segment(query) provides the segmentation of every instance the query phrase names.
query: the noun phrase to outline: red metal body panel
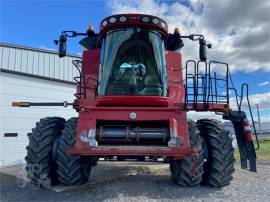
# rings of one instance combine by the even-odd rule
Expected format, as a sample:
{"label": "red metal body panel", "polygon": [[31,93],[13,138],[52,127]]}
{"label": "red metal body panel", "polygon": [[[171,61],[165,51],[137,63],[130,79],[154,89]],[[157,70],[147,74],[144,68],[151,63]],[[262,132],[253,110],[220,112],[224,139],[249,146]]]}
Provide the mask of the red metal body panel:
{"label": "red metal body panel", "polygon": [[[197,106],[196,111],[207,111],[222,112],[227,113],[229,110],[229,106],[226,104],[219,104],[211,103],[206,105],[202,103],[198,103]],[[194,110],[193,108],[194,108],[193,104],[192,103],[188,103],[185,108],[186,108],[187,111]]]}
{"label": "red metal body panel", "polygon": [[169,99],[167,97],[153,96],[135,96],[137,97],[129,96],[101,96],[96,98],[96,105],[99,106],[142,106],[147,107],[145,106],[156,107],[168,107],[169,103]]}
{"label": "red metal body panel", "polygon": [[[71,149],[71,153],[75,154],[90,155],[108,155],[127,154],[138,155],[155,154],[170,155],[180,157],[184,154],[193,154],[189,147],[189,144],[187,128],[187,121],[186,112],[180,110],[176,108],[154,107],[93,107],[80,112],[77,133],[76,144],[74,149]],[[91,129],[95,129],[98,121],[121,121],[138,122],[142,121],[147,122],[156,122],[165,121],[169,122],[172,137],[174,135],[181,138],[181,143],[174,148],[164,147],[161,149],[155,149],[155,147],[149,147],[145,146],[144,150],[135,150],[136,146],[129,146],[129,149],[121,149],[121,146],[114,148],[107,147],[103,146],[101,148],[97,147],[92,147],[85,143],[81,141],[80,136],[83,132],[87,132],[91,130]],[[132,120],[128,117],[131,112],[135,112],[137,116],[136,120]]]}
{"label": "red metal body panel", "polygon": [[[81,97],[79,101],[79,116],[76,141],[75,147],[70,150],[70,154],[91,155],[117,155],[121,154],[130,155],[170,155],[179,158],[188,155],[193,155],[194,151],[189,146],[189,138],[187,128],[187,120],[186,113],[183,109],[184,97],[185,89],[182,83],[181,56],[179,53],[168,51],[166,53],[168,80],[168,97],[154,96],[96,96],[96,92],[98,75],[100,50],[88,50],[83,53],[83,70],[85,77],[86,97]],[[171,137],[176,137],[181,140],[179,144],[172,148],[166,146],[161,148],[150,146],[139,147],[137,146],[129,146],[129,148],[122,146],[115,147],[105,146],[92,147],[88,144],[82,141],[80,137],[81,133],[87,133],[92,129],[96,129],[98,121],[147,122],[167,122],[170,128],[170,133]],[[137,116],[134,120],[130,119],[130,113],[135,112]]]}
{"label": "red metal body panel", "polygon": [[166,62],[167,70],[168,86],[173,86],[171,85],[179,86],[179,84],[181,84],[183,79],[182,66],[182,59],[181,54],[180,54],[176,52],[170,51],[166,51]]}
{"label": "red metal body panel", "polygon": [[[166,155],[171,156],[177,159],[190,155],[195,155],[196,151],[190,148],[189,141],[188,129],[186,109],[192,110],[192,106],[185,106],[185,87],[183,83],[181,60],[181,54],[166,50],[168,97],[154,96],[96,96],[98,83],[99,71],[100,49],[84,51],[83,56],[83,70],[84,76],[81,80],[81,88],[78,92],[87,92],[79,100],[79,107],[78,105],[79,116],[75,148],[70,148],[70,154],[102,156],[107,155]],[[92,130],[96,131],[97,123],[102,121],[135,122],[149,122],[158,124],[161,122],[167,122],[169,126],[171,138],[179,138],[180,142],[173,147],[165,146],[161,147],[153,146],[136,146],[138,145],[130,146],[90,146],[90,144],[82,141],[81,134],[85,133],[88,134]],[[219,111],[224,111],[228,109],[228,106],[217,104],[208,105],[208,110]],[[198,110],[205,110],[204,105],[199,103]],[[136,113],[136,119],[130,119],[130,113]]]}
{"label": "red metal body panel", "polygon": [[123,148],[121,150],[118,146],[118,148],[108,147],[101,147],[88,149],[80,148],[71,148],[70,150],[70,154],[73,155],[87,155],[98,156],[119,155],[129,155],[140,156],[138,155],[147,156],[169,156],[173,157],[173,159],[177,160],[183,158],[187,156],[195,156],[197,151],[192,148],[190,149],[183,149],[185,148],[179,149],[172,149],[168,148],[168,149],[165,148],[163,149],[151,147],[150,148],[144,147],[145,148],[141,147],[136,148],[134,145],[133,149],[131,146],[129,149]]}

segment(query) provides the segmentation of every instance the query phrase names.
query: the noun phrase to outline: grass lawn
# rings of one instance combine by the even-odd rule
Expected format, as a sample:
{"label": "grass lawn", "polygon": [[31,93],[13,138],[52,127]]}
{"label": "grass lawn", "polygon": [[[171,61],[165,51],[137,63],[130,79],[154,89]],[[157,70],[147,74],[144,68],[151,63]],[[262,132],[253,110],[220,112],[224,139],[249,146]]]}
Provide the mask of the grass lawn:
{"label": "grass lawn", "polygon": [[[270,136],[265,136],[267,137],[257,137],[259,138],[259,142],[260,146],[259,150],[256,150],[257,158],[258,159],[270,160]],[[235,158],[237,159],[241,158],[240,157],[238,149],[236,149],[235,154]],[[256,148],[256,143],[255,146]]]}

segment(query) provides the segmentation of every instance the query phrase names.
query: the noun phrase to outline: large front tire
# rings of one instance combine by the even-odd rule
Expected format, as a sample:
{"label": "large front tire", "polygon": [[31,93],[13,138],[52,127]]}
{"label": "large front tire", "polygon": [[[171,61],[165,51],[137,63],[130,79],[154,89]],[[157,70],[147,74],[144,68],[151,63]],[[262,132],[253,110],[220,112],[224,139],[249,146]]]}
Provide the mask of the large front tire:
{"label": "large front tire", "polygon": [[77,118],[72,118],[67,121],[66,126],[62,132],[62,134],[60,138],[59,137],[59,142],[57,154],[58,157],[57,162],[58,168],[57,172],[59,176],[59,180],[61,184],[68,185],[68,186],[79,185],[87,182],[89,178],[91,169],[91,157],[87,157],[76,155],[69,155],[68,153],[68,149],[72,146],[74,146],[76,140]]}
{"label": "large front tire", "polygon": [[193,121],[189,120],[188,123],[189,138],[191,147],[195,147],[198,153],[198,157],[187,157],[183,159],[179,160],[170,160],[170,165],[171,177],[173,181],[175,183],[185,187],[192,187],[200,184],[202,179],[203,171],[203,156],[202,139],[197,129],[196,125]]}
{"label": "large front tire", "polygon": [[61,133],[61,132],[65,126],[65,119],[58,117],[48,117],[42,119],[36,123],[36,127],[32,129],[32,133],[28,135],[29,140],[29,144],[26,148],[27,154],[25,158],[26,164],[26,169],[27,175],[31,182],[37,184],[42,184],[43,181],[50,180],[51,184],[55,184],[58,182],[57,178],[56,167],[56,163],[53,158],[53,148],[55,140]]}
{"label": "large front tire", "polygon": [[204,167],[203,183],[215,187],[222,187],[230,184],[230,182],[233,178],[232,175],[234,171],[234,150],[232,146],[232,140],[227,132],[224,128],[222,122],[215,120],[206,119],[202,119],[197,122],[198,127],[201,135],[204,139],[205,147],[206,161]]}

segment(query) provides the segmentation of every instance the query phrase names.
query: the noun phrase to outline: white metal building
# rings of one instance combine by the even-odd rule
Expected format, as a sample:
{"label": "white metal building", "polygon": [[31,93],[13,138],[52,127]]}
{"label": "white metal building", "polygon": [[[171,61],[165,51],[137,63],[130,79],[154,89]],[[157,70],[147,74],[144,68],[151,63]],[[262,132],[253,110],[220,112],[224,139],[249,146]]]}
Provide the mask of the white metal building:
{"label": "white metal building", "polygon": [[60,116],[65,118],[69,118],[78,114],[70,107],[65,108],[61,107],[32,107],[26,108],[10,107],[13,101],[48,102],[60,102],[64,101],[73,102],[76,85],[73,81],[73,77],[78,74],[77,70],[72,66],[72,59],[80,59],[80,57],[72,55],[59,59],[56,52],[40,49],[4,44],[0,44],[0,166],[24,163],[24,158],[26,154],[25,148],[28,143],[27,133],[30,133],[36,122],[41,118],[49,116]]}

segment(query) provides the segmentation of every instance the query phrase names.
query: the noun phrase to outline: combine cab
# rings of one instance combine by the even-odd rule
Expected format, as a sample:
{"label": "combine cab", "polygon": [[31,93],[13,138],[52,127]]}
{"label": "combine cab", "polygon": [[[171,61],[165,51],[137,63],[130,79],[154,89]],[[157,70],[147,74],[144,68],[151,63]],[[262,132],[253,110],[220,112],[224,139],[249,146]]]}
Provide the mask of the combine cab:
{"label": "combine cab", "polygon": [[[241,106],[237,112],[230,109],[228,92],[232,88],[229,84],[229,69],[227,64],[214,61],[207,62],[206,48],[211,48],[202,35],[194,34],[187,36],[182,36],[177,28],[173,34],[169,34],[166,22],[155,16],[136,14],[112,15],[104,19],[101,24],[99,33],[95,33],[91,25],[85,34],[72,31],[63,31],[59,39],[54,42],[59,45],[59,56],[64,57],[66,53],[66,42],[68,37],[84,36],[80,43],[85,49],[81,61],[77,60],[73,62],[80,75],[74,79],[78,83],[76,97],[74,103],[33,103],[27,102],[13,103],[14,106],[38,106],[42,105],[63,106],[71,105],[78,112],[78,116],[67,120],[57,117],[48,117],[40,120],[29,136],[29,142],[26,159],[27,166],[39,165],[41,169],[38,174],[29,176],[34,181],[38,181],[45,177],[50,179],[53,184],[75,185],[87,183],[92,167],[100,157],[109,157],[118,156],[119,160],[126,156],[142,159],[146,156],[163,156],[169,161],[172,180],[176,183],[185,186],[195,186],[201,183],[216,187],[221,187],[230,184],[234,170],[234,160],[232,144],[232,140],[220,121],[207,119],[195,121],[187,120],[187,112],[191,110],[198,111],[211,111],[222,115],[233,122],[241,156],[241,164],[243,168],[247,168],[247,160],[249,160],[251,171],[256,171],[256,157],[251,133],[247,127],[247,122],[245,113],[241,111]],[[183,39],[199,41],[199,49],[200,61],[190,60],[182,67],[182,57],[179,51],[184,45]]]}

